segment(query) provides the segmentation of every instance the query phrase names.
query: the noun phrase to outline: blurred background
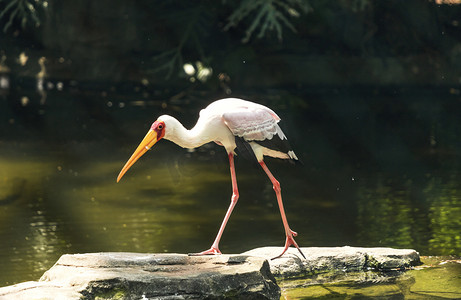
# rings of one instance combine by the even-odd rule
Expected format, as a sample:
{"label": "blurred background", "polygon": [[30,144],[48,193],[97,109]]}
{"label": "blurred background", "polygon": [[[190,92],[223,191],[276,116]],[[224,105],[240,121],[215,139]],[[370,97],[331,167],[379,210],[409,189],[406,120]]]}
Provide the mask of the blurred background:
{"label": "blurred background", "polygon": [[[412,248],[424,255],[461,255],[461,6],[458,0],[415,0],[399,1],[343,0],[139,1],[103,0],[0,0],[0,267],[0,286],[38,279],[62,254],[108,251],[191,253],[209,249],[225,214],[232,194],[226,150],[212,142],[191,152],[163,140],[137,162],[117,185],[116,176],[158,115],[171,114],[189,128],[195,124],[199,110],[218,98],[239,97],[270,106],[282,119],[281,124],[303,166],[269,158],[265,161],[281,184],[288,220],[300,246],[354,246]],[[235,164],[241,197],[224,233],[220,246],[223,253],[239,253],[261,246],[283,246],[285,237],[272,185],[261,169],[239,156]]]}

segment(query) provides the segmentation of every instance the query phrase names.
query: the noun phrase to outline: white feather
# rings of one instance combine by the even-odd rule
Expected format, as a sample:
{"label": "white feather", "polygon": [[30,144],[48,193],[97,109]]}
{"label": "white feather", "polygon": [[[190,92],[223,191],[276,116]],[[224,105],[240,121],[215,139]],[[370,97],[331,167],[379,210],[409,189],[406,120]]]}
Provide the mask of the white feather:
{"label": "white feather", "polygon": [[235,136],[241,137],[249,142],[258,160],[261,161],[264,155],[286,159],[298,159],[293,151],[285,153],[269,149],[250,141],[262,141],[267,139],[271,139],[276,135],[283,140],[287,139],[281,128],[277,124],[280,120],[277,114],[273,111],[265,106],[244,100],[235,98],[226,98],[214,102],[201,111],[199,119],[194,127],[190,130],[185,129],[175,118],[165,115],[157,119],[165,122],[165,134],[164,138],[172,141],[182,147],[187,148],[194,148],[209,142],[213,141],[225,147],[228,153],[233,152],[236,147],[235,140]]}

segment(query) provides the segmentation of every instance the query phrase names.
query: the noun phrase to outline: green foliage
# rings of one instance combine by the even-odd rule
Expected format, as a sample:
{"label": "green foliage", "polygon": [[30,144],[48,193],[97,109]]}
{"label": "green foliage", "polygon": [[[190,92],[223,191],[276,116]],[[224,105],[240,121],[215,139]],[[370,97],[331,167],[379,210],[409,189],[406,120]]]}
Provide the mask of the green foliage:
{"label": "green foliage", "polygon": [[[152,69],[152,72],[166,72],[166,78],[170,78],[175,71],[182,69],[183,65],[191,58],[184,58],[183,52],[195,53],[197,57],[195,59],[208,66],[210,58],[205,52],[203,48],[204,41],[217,22],[216,15],[209,6],[199,4],[195,5],[188,4],[183,6],[175,13],[169,15],[165,18],[178,37],[177,44],[173,47],[153,57],[152,62],[156,67]],[[291,21],[292,18],[298,18],[303,13],[307,13],[311,8],[306,0],[244,0],[233,9],[224,28],[225,32],[238,25],[243,25],[247,19],[252,19],[245,31],[245,35],[241,42],[248,43],[254,34],[260,39],[269,36],[270,33],[275,31],[277,38],[281,41],[284,26],[295,32],[297,31]],[[221,5],[218,9],[222,9]]]}
{"label": "green foliage", "polygon": [[245,36],[241,41],[245,43],[250,40],[254,32],[258,30],[257,38],[263,38],[271,31],[275,31],[279,40],[282,41],[282,29],[284,25],[295,33],[296,30],[289,18],[300,17],[300,13],[307,13],[311,8],[306,0],[243,0],[240,5],[229,17],[228,22],[224,29],[228,30],[232,27],[236,26],[246,18],[250,18],[254,17],[250,25],[246,30]]}
{"label": "green foliage", "polygon": [[24,29],[28,23],[33,23],[37,27],[41,24],[39,19],[37,10],[41,7],[46,7],[48,2],[37,0],[36,1],[30,0],[0,0],[0,4],[6,4],[0,14],[0,20],[7,19],[7,21],[2,30],[5,32],[12,26],[15,19],[19,20],[22,28]]}
{"label": "green foliage", "polygon": [[176,29],[180,29],[179,37],[177,45],[173,49],[167,50],[152,58],[154,65],[158,65],[151,71],[154,72],[166,71],[166,78],[170,78],[174,71],[182,68],[185,62],[184,63],[183,51],[186,46],[190,46],[195,52],[199,53],[200,60],[205,61],[207,60],[203,49],[201,40],[202,36],[206,34],[210,19],[210,16],[202,6],[187,8],[177,14],[173,14],[170,18],[172,20],[179,20],[174,26]]}

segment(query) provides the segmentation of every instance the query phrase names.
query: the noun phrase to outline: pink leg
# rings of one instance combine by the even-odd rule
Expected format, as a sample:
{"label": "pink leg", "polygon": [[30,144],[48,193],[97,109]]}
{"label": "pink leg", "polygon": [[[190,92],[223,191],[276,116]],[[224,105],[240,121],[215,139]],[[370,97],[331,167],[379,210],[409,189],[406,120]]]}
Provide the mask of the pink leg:
{"label": "pink leg", "polygon": [[301,250],[293,238],[298,235],[296,232],[292,231],[289,227],[286,216],[284,210],[281,194],[281,188],[279,183],[272,174],[264,162],[265,161],[260,161],[259,163],[273,184],[273,188],[276,194],[277,199],[281,215],[285,231],[286,236],[286,240],[284,249],[282,253],[278,256],[272,259],[281,257],[287,250],[290,245],[295,246],[299,251],[301,255],[305,258],[305,257]]}
{"label": "pink leg", "polygon": [[233,193],[231,199],[231,203],[228,209],[220,228],[216,237],[210,249],[204,251],[196,254],[197,255],[204,255],[221,254],[221,251],[219,249],[219,242],[223,233],[223,232],[231,214],[238,200],[239,196],[235,171],[234,162],[234,157],[233,153],[229,153],[228,157],[229,157],[230,170],[232,182]]}

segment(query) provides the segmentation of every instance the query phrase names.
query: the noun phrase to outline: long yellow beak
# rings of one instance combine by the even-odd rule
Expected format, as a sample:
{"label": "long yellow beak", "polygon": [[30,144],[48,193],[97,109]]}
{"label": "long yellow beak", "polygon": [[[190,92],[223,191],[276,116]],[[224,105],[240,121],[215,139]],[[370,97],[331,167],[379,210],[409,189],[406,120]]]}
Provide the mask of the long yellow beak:
{"label": "long yellow beak", "polygon": [[158,141],[157,136],[157,132],[153,130],[149,130],[148,132],[137,148],[121,170],[117,178],[117,182],[121,181],[120,180],[130,167],[145,153]]}

